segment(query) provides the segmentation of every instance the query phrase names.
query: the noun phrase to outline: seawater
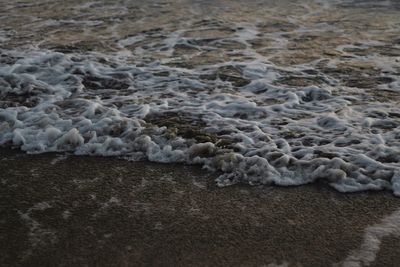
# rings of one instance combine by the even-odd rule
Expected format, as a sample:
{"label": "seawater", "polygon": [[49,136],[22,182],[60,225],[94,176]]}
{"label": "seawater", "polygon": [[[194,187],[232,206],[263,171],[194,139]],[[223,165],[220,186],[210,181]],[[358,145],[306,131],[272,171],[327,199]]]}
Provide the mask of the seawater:
{"label": "seawater", "polygon": [[400,5],[395,1],[311,1],[304,1],[161,1],[69,1],[65,3],[61,1],[5,1],[0,10],[0,90],[0,145],[19,148],[29,153],[70,152],[79,155],[119,156],[131,160],[148,160],[156,162],[198,164],[218,174],[217,183],[222,186],[240,183],[290,186],[322,181],[342,192],[387,189],[400,196]]}

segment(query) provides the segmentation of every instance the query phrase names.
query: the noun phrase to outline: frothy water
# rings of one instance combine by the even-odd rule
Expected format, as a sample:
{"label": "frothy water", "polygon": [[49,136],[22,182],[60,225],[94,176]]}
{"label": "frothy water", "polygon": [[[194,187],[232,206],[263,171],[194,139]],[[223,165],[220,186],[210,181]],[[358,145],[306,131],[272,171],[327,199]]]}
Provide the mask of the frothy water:
{"label": "frothy water", "polygon": [[[120,156],[132,160],[147,160],[168,163],[177,162],[202,165],[209,170],[219,173],[218,184],[223,186],[241,182],[252,184],[299,185],[321,180],[342,192],[388,189],[400,196],[400,38],[400,7],[390,0],[372,8],[368,1],[308,1],[273,3],[269,1],[250,1],[245,7],[241,2],[207,1],[154,1],[145,4],[126,2],[104,2],[69,3],[62,6],[56,4],[45,13],[41,1],[29,3],[7,2],[0,14],[0,21],[6,26],[0,32],[0,145],[20,148],[30,153],[68,151],[80,155]],[[382,17],[375,15],[376,10],[382,10]]]}
{"label": "frothy water", "polygon": [[366,228],[361,246],[356,250],[352,251],[352,253],[342,262],[337,266],[350,267],[368,266],[376,260],[377,255],[380,250],[384,238],[389,237],[400,237],[400,210],[397,210],[387,217],[383,218],[381,222],[367,228]]}

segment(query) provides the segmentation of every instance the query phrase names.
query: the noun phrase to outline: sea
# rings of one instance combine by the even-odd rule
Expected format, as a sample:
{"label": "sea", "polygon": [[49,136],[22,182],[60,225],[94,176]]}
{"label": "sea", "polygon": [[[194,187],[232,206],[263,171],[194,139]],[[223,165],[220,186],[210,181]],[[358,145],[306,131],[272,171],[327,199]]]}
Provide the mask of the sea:
{"label": "sea", "polygon": [[318,182],[326,184],[341,192],[373,190],[388,190],[400,197],[400,2],[395,0],[378,1],[364,0],[229,0],[156,0],[142,1],[126,0],[80,1],[42,0],[30,1],[1,0],[0,12],[0,145],[32,153],[59,152],[68,154],[118,157],[134,161],[145,160],[164,163],[197,164],[217,175],[216,182],[220,187],[235,184],[294,186]]}

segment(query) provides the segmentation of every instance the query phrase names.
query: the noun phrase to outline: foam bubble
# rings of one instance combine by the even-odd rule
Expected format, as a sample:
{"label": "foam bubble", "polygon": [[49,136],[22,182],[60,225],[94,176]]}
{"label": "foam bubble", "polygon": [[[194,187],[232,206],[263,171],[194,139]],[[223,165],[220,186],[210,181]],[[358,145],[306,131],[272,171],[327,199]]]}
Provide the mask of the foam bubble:
{"label": "foam bubble", "polygon": [[[268,184],[290,186],[322,181],[342,192],[389,189],[399,196],[400,146],[400,110],[395,99],[399,93],[398,63],[395,58],[398,47],[375,31],[367,31],[366,36],[354,36],[346,20],[337,23],[308,23],[319,16],[323,17],[339,6],[341,2],[312,1],[313,5],[294,6],[307,14],[296,16],[298,10],[285,19],[273,16],[270,23],[262,23],[257,16],[240,19],[228,15],[237,9],[216,10],[223,20],[198,18],[195,11],[192,18],[178,22],[159,13],[165,25],[151,29],[148,16],[137,21],[137,25],[149,27],[132,31],[124,29],[124,20],[111,22],[97,16],[90,20],[40,20],[33,27],[35,31],[68,25],[75,28],[86,27],[81,37],[84,41],[70,45],[50,46],[59,37],[54,31],[43,42],[49,49],[11,44],[1,51],[0,63],[0,145],[20,148],[30,153],[69,151],[79,155],[119,156],[134,160],[146,159],[158,162],[200,164],[209,170],[221,173],[216,182],[222,186],[235,183]],[[107,6],[97,2],[74,5],[74,12],[122,11],[121,16],[131,11],[123,6]],[[391,33],[397,31],[389,21],[386,26]],[[11,38],[4,39],[5,32],[0,32],[0,42],[7,42]],[[89,41],[94,35],[98,37],[99,44]],[[164,4],[164,8],[173,10],[173,4]],[[274,5],[274,11],[289,12]],[[109,37],[98,33],[102,31],[110,33]],[[149,7],[144,6],[142,11],[146,13]]]}

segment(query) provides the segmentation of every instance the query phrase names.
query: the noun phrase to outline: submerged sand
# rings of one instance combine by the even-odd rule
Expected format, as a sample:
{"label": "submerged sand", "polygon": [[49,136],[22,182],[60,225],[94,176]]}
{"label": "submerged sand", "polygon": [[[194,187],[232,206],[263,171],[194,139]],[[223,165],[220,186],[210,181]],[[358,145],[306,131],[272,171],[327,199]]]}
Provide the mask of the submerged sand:
{"label": "submerged sand", "polygon": [[69,151],[77,155],[122,156],[132,159],[166,163],[199,164],[220,173],[218,184],[225,185],[238,183],[259,184],[298,185],[323,180],[341,192],[391,189],[395,195],[400,195],[400,8],[398,1],[344,0],[247,0],[245,4],[237,0],[163,0],[139,1],[45,0],[27,1],[3,0],[4,4],[0,10],[0,106],[0,144],[35,153]]}
{"label": "submerged sand", "polygon": [[0,266],[269,266],[328,266],[336,264],[347,266],[364,266],[359,264],[378,266],[398,266],[400,246],[400,200],[389,193],[372,193],[342,194],[320,185],[285,188],[275,187],[252,187],[239,185],[219,189],[214,182],[216,175],[211,175],[195,166],[166,165],[143,162],[131,162],[114,158],[65,156],[58,154],[29,155],[4,149],[0,151],[0,256]]}

